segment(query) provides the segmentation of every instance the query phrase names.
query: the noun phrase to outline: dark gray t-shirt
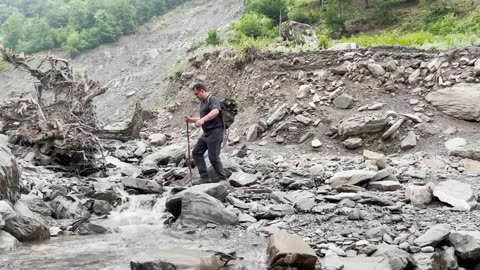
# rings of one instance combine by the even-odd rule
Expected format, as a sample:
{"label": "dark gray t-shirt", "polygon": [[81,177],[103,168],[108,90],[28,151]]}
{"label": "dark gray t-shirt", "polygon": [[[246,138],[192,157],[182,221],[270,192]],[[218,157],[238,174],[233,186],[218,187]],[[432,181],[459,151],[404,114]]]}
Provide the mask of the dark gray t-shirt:
{"label": "dark gray t-shirt", "polygon": [[[212,96],[214,95],[209,95],[207,99],[200,104],[200,117],[202,118],[212,111],[214,109],[218,109],[221,113],[221,106],[217,98],[218,97]],[[223,122],[222,124],[221,114],[219,114],[213,119],[204,123],[202,127],[203,131],[206,132],[210,131],[217,128],[223,128]]]}

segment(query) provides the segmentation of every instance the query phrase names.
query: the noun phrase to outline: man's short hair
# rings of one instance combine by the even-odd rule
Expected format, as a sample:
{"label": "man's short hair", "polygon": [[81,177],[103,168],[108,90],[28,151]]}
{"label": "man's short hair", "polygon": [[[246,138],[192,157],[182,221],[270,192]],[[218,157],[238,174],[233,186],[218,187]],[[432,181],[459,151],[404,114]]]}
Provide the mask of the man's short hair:
{"label": "man's short hair", "polygon": [[196,83],[192,88],[192,90],[202,90],[207,91],[207,90],[204,84],[200,83]]}

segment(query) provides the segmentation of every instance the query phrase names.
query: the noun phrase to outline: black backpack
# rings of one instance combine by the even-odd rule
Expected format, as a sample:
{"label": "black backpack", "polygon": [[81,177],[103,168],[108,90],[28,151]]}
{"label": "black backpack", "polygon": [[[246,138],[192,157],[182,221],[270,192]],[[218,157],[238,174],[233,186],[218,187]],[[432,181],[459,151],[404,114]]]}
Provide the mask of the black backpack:
{"label": "black backpack", "polygon": [[233,123],[235,119],[235,117],[238,113],[238,102],[235,100],[228,98],[219,98],[219,100],[221,107],[221,114],[225,129],[229,129],[229,128]]}

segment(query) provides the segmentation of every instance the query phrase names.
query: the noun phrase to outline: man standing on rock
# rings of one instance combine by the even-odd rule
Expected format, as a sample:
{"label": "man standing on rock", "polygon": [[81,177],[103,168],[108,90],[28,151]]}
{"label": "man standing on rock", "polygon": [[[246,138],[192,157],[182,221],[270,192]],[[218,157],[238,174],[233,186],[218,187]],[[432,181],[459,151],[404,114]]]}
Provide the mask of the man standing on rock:
{"label": "man standing on rock", "polygon": [[210,182],[204,157],[205,152],[208,150],[208,158],[220,180],[225,180],[229,177],[228,173],[224,168],[220,159],[221,146],[223,141],[224,133],[224,125],[221,114],[221,105],[217,98],[209,93],[204,85],[200,83],[196,83],[192,88],[194,95],[201,101],[200,108],[200,118],[196,117],[185,117],[185,121],[188,123],[195,123],[195,127],[202,127],[204,133],[198,140],[192,152],[193,158],[200,174],[200,180],[194,184],[201,184]]}

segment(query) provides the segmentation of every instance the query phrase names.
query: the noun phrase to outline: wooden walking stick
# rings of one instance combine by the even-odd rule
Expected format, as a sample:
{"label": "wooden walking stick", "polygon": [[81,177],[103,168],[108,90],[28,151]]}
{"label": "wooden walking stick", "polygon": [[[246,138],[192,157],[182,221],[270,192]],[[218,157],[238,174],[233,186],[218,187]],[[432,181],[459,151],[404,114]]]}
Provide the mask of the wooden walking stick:
{"label": "wooden walking stick", "polygon": [[190,185],[193,186],[192,172],[191,161],[190,141],[189,127],[189,123],[187,121],[186,123],[187,136],[187,140],[188,158],[189,175],[190,181]]}

